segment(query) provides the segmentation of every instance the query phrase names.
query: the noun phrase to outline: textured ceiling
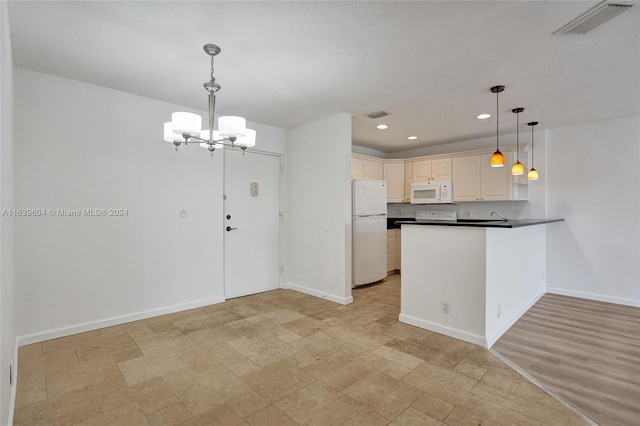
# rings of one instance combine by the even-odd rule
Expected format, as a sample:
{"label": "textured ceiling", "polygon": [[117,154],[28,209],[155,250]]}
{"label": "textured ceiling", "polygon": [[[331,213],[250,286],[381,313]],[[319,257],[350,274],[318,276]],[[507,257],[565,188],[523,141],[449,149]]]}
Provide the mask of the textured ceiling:
{"label": "textured ceiling", "polygon": [[[221,87],[216,112],[227,115],[243,115],[249,120],[288,128],[339,113],[353,114],[353,143],[385,153],[495,134],[495,96],[488,89],[498,83],[507,87],[500,97],[500,126],[506,134],[516,132],[512,108],[524,107],[520,122],[539,121],[541,130],[640,114],[640,5],[635,6],[586,35],[552,35],[553,31],[599,2],[595,1],[542,1],[304,2],[249,2],[85,1],[9,1],[10,20],[15,66],[87,82],[206,111],[206,94],[201,85],[209,78],[209,61],[201,47],[206,43],[217,43],[223,51],[216,59],[216,78]],[[390,116],[374,120],[364,117],[367,112],[386,110]],[[476,120],[476,115],[483,112],[494,114],[489,120]],[[382,121],[391,127],[383,132],[374,128]],[[415,142],[405,139],[409,135],[419,136]]]}

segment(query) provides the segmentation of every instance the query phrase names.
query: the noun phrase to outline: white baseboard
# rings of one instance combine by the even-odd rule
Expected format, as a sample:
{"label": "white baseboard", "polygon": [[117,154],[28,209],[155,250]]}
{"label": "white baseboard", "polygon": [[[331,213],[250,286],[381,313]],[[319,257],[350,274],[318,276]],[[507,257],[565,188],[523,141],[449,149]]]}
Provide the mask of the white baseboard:
{"label": "white baseboard", "polygon": [[511,318],[505,323],[494,333],[490,336],[487,336],[487,348],[491,348],[496,341],[510,328],[545,294],[545,291],[542,291],[532,299],[529,303],[524,306]]}
{"label": "white baseboard", "polygon": [[640,300],[631,299],[612,296],[609,296],[593,293],[584,292],[576,290],[571,290],[551,287],[547,287],[547,292],[553,294],[561,295],[585,299],[616,304],[629,306],[636,307],[640,307]]}
{"label": "white baseboard", "polygon": [[486,347],[486,340],[483,336],[450,327],[404,314],[399,314],[399,321],[405,323],[442,334],[471,343]]}
{"label": "white baseboard", "polygon": [[85,332],[153,317],[220,303],[225,301],[225,297],[216,297],[214,298],[202,299],[198,300],[134,313],[78,324],[53,329],[31,334],[19,336],[16,339],[17,346],[22,346],[79,333]]}
{"label": "white baseboard", "polygon": [[343,297],[310,288],[293,283],[281,283],[281,288],[286,289],[290,289],[314,296],[332,301],[343,305],[347,305],[353,302],[353,296]]}

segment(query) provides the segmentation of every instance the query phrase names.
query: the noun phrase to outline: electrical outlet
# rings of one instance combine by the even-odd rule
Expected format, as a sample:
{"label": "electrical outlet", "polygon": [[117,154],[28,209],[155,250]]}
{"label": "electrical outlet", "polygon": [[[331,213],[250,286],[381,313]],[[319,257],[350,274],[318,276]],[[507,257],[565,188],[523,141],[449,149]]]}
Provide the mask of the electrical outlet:
{"label": "electrical outlet", "polygon": [[443,301],[442,304],[442,312],[445,314],[450,314],[450,306],[449,302]]}
{"label": "electrical outlet", "polygon": [[500,318],[501,314],[501,305],[497,305],[497,318]]}

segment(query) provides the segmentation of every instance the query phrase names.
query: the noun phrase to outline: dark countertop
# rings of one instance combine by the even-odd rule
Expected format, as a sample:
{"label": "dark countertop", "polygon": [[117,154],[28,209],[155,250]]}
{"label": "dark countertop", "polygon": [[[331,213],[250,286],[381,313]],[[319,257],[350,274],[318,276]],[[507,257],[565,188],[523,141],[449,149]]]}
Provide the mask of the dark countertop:
{"label": "dark countertop", "polygon": [[[564,221],[564,219],[531,219],[509,220],[505,222],[500,220],[489,220],[467,219],[458,219],[456,222],[448,221],[416,222],[415,220],[399,219],[387,219],[393,221],[394,221],[394,226],[405,224],[418,225],[441,226],[461,226],[472,227],[495,228],[516,228],[551,223]],[[387,229],[393,229],[388,226]]]}

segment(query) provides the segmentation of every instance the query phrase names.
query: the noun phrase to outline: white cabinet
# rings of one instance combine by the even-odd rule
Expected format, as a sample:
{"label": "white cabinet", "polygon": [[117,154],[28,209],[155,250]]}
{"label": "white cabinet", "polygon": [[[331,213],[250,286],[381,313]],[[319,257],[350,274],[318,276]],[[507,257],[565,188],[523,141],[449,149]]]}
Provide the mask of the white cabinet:
{"label": "white cabinet", "polygon": [[404,160],[384,160],[384,179],[387,183],[387,203],[402,203],[404,200],[404,193],[405,175]]}
{"label": "white cabinet", "polygon": [[[526,182],[520,177],[511,176],[511,166],[515,160],[515,150],[505,150],[503,151],[506,161],[505,167],[494,168],[490,166],[490,158],[493,152],[485,152],[472,155],[459,156],[453,157],[453,202],[474,201],[493,201],[526,200],[527,196]],[[520,158],[524,164],[522,152]]]}
{"label": "white cabinet", "polygon": [[412,182],[422,182],[444,180],[448,180],[452,179],[452,157],[444,157],[442,158],[426,159],[414,160],[412,163]]}
{"label": "white cabinet", "polygon": [[392,273],[401,269],[401,263],[400,261],[401,257],[400,253],[401,241],[401,229],[388,229],[387,232],[387,269],[388,273]]}
{"label": "white cabinet", "polygon": [[477,155],[454,157],[452,161],[453,173],[453,202],[468,201],[480,201],[480,167],[481,157]]}
{"label": "white cabinet", "polygon": [[351,163],[351,179],[369,179],[384,180],[384,163],[382,159],[375,159],[377,158],[356,154],[352,154]]}
{"label": "white cabinet", "polygon": [[405,160],[404,165],[404,195],[403,202],[408,203],[410,202],[410,198],[411,194],[410,193],[412,180],[413,168],[413,164],[410,160]]}

